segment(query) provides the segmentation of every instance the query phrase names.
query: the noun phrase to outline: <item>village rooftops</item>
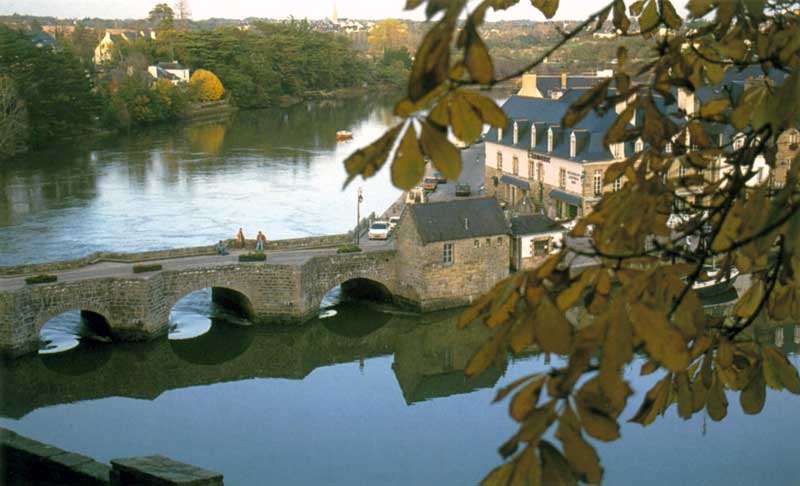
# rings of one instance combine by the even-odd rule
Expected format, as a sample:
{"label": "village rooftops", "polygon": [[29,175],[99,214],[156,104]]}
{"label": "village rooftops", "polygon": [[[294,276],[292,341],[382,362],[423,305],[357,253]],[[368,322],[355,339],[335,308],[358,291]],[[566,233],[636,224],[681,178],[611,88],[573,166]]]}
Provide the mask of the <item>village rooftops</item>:
{"label": "village rooftops", "polygon": [[408,206],[415,223],[416,229],[424,244],[430,243],[509,234],[509,228],[502,210],[496,198],[476,198],[472,199],[454,200]]}
{"label": "village rooftops", "polygon": [[515,217],[511,219],[511,231],[514,236],[543,234],[550,233],[557,231],[567,231],[563,226],[545,215],[536,214],[534,215],[524,215]]}

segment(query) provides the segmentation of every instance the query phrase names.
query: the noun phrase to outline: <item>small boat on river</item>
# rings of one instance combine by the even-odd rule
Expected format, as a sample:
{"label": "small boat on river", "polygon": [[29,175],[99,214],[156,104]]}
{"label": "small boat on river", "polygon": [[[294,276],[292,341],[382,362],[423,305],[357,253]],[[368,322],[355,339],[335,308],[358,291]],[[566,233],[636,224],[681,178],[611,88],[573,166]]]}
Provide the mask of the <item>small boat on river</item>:
{"label": "small boat on river", "polygon": [[735,268],[731,268],[728,274],[722,274],[722,270],[714,269],[706,270],[707,278],[701,281],[697,281],[691,286],[696,292],[701,301],[712,299],[731,290],[733,287],[740,272]]}
{"label": "small boat on river", "polygon": [[353,138],[353,136],[352,132],[345,130],[341,130],[336,133],[336,138],[338,142],[349,140]]}

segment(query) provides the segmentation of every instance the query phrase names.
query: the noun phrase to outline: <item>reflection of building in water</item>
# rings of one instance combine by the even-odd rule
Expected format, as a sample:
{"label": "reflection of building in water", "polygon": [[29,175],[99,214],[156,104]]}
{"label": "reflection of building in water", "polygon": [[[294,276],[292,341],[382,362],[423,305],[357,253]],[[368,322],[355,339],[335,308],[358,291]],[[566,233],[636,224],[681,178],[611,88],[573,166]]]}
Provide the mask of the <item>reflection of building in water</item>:
{"label": "reflection of building in water", "polygon": [[774,338],[775,346],[778,347],[782,347],[784,343],[784,329],[782,328],[777,328],[774,332]]}
{"label": "reflection of building in water", "polygon": [[794,328],[794,333],[793,342],[796,344],[800,345],[800,325],[795,325]]}
{"label": "reflection of building in water", "polygon": [[[257,378],[279,378],[301,380],[317,368],[394,354],[393,371],[407,403],[494,387],[503,370],[493,369],[478,377],[467,379],[463,372],[471,356],[487,338],[487,329],[475,326],[463,331],[456,330],[454,313],[424,317],[425,322],[395,317],[386,320],[384,325],[368,333],[334,332],[328,328],[334,323],[316,324],[276,331],[257,326],[249,327],[214,325],[209,333],[198,338],[184,341],[169,341],[165,338],[151,342],[130,344],[119,343],[91,350],[83,347],[62,355],[50,355],[46,360],[35,354],[0,365],[0,416],[18,418],[45,406],[112,397],[128,397],[153,400],[169,390]],[[353,312],[352,321],[381,319],[375,312]]]}

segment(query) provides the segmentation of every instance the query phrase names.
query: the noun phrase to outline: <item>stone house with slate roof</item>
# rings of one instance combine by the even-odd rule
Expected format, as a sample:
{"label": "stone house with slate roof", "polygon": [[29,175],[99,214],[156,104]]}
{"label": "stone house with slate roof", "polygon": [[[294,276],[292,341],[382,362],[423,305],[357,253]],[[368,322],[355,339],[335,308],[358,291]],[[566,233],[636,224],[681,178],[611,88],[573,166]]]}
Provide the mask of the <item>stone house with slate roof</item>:
{"label": "stone house with slate roof", "polygon": [[488,291],[498,282],[509,275],[510,250],[511,244],[509,228],[505,216],[496,198],[480,198],[455,200],[407,206],[402,213],[396,232],[398,259],[398,281],[403,283],[399,293],[417,301],[422,312],[467,305]]}
{"label": "stone house with slate roof", "polygon": [[514,270],[523,270],[535,268],[551,254],[556,252],[563,246],[563,239],[567,229],[545,215],[536,214],[512,217],[510,223],[512,238],[511,263]]}

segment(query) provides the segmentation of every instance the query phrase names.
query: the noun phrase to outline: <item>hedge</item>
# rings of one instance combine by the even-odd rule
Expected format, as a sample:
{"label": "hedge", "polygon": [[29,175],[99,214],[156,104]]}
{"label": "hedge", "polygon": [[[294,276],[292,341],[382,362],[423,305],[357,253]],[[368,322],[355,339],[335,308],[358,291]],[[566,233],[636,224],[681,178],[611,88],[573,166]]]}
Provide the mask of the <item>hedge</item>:
{"label": "hedge", "polygon": [[266,261],[266,254],[261,252],[257,252],[255,253],[251,253],[243,254],[239,255],[239,262],[259,262]]}
{"label": "hedge", "polygon": [[31,285],[49,283],[56,282],[58,279],[57,275],[47,274],[38,275],[27,277],[25,279],[26,284]]}
{"label": "hedge", "polygon": [[142,273],[158,271],[162,269],[162,264],[137,264],[133,266],[133,273]]}
{"label": "hedge", "polygon": [[337,249],[337,253],[341,254],[346,253],[354,253],[361,252],[362,250],[359,246],[355,245],[347,245],[349,246],[344,246]]}

